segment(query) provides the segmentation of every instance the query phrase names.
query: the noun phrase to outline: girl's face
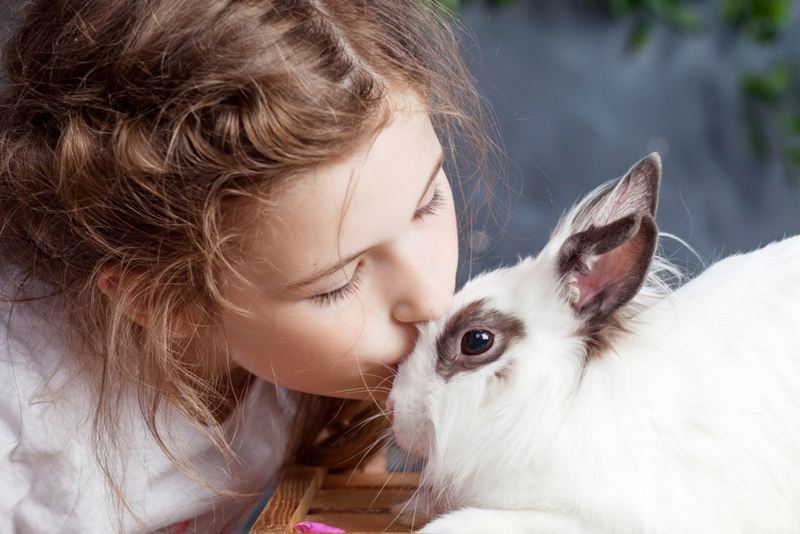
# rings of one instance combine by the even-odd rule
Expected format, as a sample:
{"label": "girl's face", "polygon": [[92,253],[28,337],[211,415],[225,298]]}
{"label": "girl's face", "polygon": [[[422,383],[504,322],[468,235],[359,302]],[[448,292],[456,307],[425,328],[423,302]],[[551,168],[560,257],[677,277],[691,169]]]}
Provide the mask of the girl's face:
{"label": "girl's face", "polygon": [[411,350],[417,334],[416,323],[440,317],[449,309],[454,289],[458,254],[457,231],[451,189],[441,166],[443,151],[426,113],[415,109],[396,112],[393,122],[378,135],[372,144],[353,156],[298,178],[297,185],[282,193],[254,239],[247,277],[257,290],[232,287],[227,297],[248,314],[227,310],[222,318],[235,363],[256,375],[281,386],[310,393],[353,398],[386,398],[396,366]]}

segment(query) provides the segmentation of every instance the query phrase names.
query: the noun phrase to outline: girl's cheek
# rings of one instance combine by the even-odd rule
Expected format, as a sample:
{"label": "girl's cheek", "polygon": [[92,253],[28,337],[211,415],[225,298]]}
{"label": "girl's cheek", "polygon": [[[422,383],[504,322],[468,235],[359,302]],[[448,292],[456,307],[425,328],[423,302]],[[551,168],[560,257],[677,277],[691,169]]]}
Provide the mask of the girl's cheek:
{"label": "girl's cheek", "polygon": [[440,229],[436,237],[437,241],[435,250],[439,250],[438,257],[438,263],[440,266],[442,278],[449,284],[452,293],[455,291],[455,285],[459,254],[457,220],[451,196],[447,207],[448,213],[442,215],[443,221]]}
{"label": "girl's cheek", "polygon": [[304,317],[297,317],[293,320],[288,321],[276,333],[285,349],[292,357],[309,359],[311,363],[317,362],[321,363],[326,362],[328,367],[332,364],[328,363],[337,360],[358,342],[358,336],[351,326],[352,320],[348,311],[343,309],[342,313],[334,315],[326,314],[322,316],[312,313]]}

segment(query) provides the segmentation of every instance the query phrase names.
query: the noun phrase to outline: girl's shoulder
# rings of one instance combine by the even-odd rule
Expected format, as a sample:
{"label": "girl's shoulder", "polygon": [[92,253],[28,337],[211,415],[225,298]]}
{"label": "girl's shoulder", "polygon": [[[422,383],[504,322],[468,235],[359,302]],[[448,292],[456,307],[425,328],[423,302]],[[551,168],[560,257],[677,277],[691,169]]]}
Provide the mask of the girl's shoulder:
{"label": "girl's shoulder", "polygon": [[[36,417],[49,417],[57,407],[64,413],[68,410],[82,412],[88,408],[89,398],[80,399],[85,385],[76,365],[68,360],[68,338],[56,325],[48,315],[48,302],[42,301],[0,303],[0,382],[6,395],[0,396],[0,405],[13,405],[16,409],[11,411],[30,420]],[[68,422],[72,426],[78,422],[73,420]],[[9,415],[9,410],[4,410],[3,415]],[[27,431],[30,425],[25,425]]]}
{"label": "girl's shoulder", "polygon": [[91,402],[80,383],[80,377],[71,372],[70,365],[65,364],[66,341],[45,317],[40,302],[0,303],[0,387],[4,393],[0,398],[0,532],[22,531],[39,532],[52,527],[69,525],[69,516],[80,500],[81,491],[91,488],[86,476],[87,460],[90,456]]}
{"label": "girl's shoulder", "polygon": [[[90,375],[70,356],[68,335],[49,315],[46,301],[0,305],[0,386],[4,393],[0,398],[0,531],[52,532],[60,530],[90,533],[109,531],[116,510],[97,455],[92,428],[94,407]],[[288,416],[283,394],[272,385],[256,379],[242,403],[225,424],[240,462],[229,463],[214,447],[202,429],[174,414],[162,420],[170,422],[168,446],[171,453],[204,473],[204,477],[221,489],[236,491],[262,491],[282,462],[288,431]],[[149,532],[198,516],[213,516],[213,511],[244,515],[240,505],[193,481],[178,469],[151,436],[133,398],[121,411],[121,433],[114,442],[101,447],[111,460],[111,467],[122,474],[123,490],[132,509]],[[141,532],[132,516],[126,515],[124,532]],[[243,480],[245,486],[230,486],[234,479]]]}

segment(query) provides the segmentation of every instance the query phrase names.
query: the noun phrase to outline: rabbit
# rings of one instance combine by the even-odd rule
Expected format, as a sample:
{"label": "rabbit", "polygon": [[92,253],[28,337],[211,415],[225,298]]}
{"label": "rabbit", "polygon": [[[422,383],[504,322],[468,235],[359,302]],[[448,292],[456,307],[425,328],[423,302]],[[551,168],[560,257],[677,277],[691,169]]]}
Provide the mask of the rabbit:
{"label": "rabbit", "polygon": [[800,533],[800,237],[786,239],[749,253],[727,257],[676,289],[674,267],[656,255],[659,234],[655,219],[661,172],[660,156],[651,153],[619,180],[600,187],[565,214],[542,252],[511,267],[479,275],[455,295],[452,308],[444,317],[422,325],[413,351],[399,366],[386,407],[392,414],[395,440],[402,448],[426,459],[417,493],[400,508],[400,520],[425,533],[704,533]]}

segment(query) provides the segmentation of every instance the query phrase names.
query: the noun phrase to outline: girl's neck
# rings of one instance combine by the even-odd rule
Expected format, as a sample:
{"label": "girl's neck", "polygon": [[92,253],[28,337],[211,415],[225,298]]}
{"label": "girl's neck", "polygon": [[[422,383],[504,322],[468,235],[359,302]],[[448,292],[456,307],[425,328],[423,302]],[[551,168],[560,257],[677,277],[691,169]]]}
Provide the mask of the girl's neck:
{"label": "girl's neck", "polygon": [[211,391],[202,394],[201,402],[211,413],[215,422],[223,423],[243,400],[246,396],[250,386],[255,377],[248,371],[232,362],[230,358],[225,355],[213,354],[206,348],[218,345],[201,334],[193,337],[186,349],[186,356],[198,362],[203,362],[198,371],[203,381],[211,387]]}
{"label": "girl's neck", "polygon": [[227,375],[218,382],[217,395],[215,399],[209,399],[207,406],[212,412],[217,423],[221,423],[228,419],[237,406],[244,400],[255,377],[245,369],[237,366],[230,370]]}

